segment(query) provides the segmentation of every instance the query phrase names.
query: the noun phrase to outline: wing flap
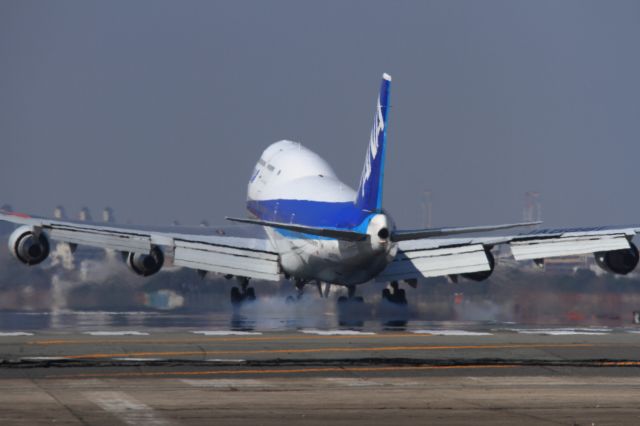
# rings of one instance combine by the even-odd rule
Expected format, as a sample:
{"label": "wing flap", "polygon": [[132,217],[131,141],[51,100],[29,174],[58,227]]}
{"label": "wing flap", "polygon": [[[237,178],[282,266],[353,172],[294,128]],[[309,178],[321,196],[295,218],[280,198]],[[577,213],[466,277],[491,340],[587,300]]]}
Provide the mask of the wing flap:
{"label": "wing flap", "polygon": [[273,253],[227,247],[216,245],[186,241],[176,240],[174,251],[174,265],[226,274],[236,275],[271,281],[280,281],[280,274],[278,256]]}
{"label": "wing flap", "polygon": [[483,244],[427,250],[400,251],[394,260],[377,278],[382,281],[397,280],[421,277],[430,277],[484,271],[491,269]]}
{"label": "wing flap", "polygon": [[151,249],[151,240],[149,236],[128,234],[120,232],[107,232],[95,231],[84,229],[65,228],[52,225],[49,232],[51,239],[68,243],[109,249],[121,251],[140,253],[149,253]]}
{"label": "wing flap", "polygon": [[526,260],[586,254],[595,252],[627,249],[630,247],[629,242],[625,235],[605,235],[595,236],[592,235],[588,236],[584,236],[544,239],[535,239],[523,241],[515,241],[510,243],[512,254],[517,261]]}

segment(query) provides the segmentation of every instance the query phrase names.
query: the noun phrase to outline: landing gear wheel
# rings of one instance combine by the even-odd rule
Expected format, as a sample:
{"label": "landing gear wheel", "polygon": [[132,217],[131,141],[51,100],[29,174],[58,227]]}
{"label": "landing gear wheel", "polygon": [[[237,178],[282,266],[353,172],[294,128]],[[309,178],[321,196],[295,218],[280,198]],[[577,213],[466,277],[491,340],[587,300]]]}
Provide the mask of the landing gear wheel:
{"label": "landing gear wheel", "polygon": [[339,304],[348,303],[356,303],[360,304],[364,303],[364,301],[363,297],[359,296],[355,296],[355,292],[356,288],[355,286],[351,286],[347,287],[348,291],[347,296],[340,296],[337,301]]}
{"label": "landing gear wheel", "polygon": [[386,301],[390,301],[391,297],[391,293],[389,289],[385,288],[382,292],[382,299]]}
{"label": "landing gear wheel", "polygon": [[255,291],[253,287],[248,287],[245,293],[245,300],[248,301],[255,301],[256,299]]}
{"label": "landing gear wheel", "polygon": [[238,307],[247,302],[252,302],[256,300],[255,290],[251,287],[247,287],[241,290],[241,289],[237,287],[233,287],[231,290],[230,295],[231,302],[234,307]]}
{"label": "landing gear wheel", "polygon": [[405,291],[404,289],[399,289],[394,296],[395,296],[395,303],[399,304],[400,305],[406,305],[407,303],[407,301]]}
{"label": "landing gear wheel", "polygon": [[402,306],[407,305],[406,293],[404,289],[400,289],[397,282],[391,282],[391,289],[385,288],[382,292],[382,299],[396,305]]}
{"label": "landing gear wheel", "polygon": [[231,290],[230,296],[231,302],[233,306],[238,306],[242,303],[243,299],[242,293],[238,287],[233,287]]}

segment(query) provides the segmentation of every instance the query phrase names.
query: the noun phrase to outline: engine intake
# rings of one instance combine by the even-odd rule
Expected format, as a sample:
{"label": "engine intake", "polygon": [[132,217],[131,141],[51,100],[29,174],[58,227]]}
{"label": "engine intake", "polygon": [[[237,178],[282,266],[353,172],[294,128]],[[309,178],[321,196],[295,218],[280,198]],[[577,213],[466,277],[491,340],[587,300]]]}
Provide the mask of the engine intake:
{"label": "engine intake", "polygon": [[470,273],[460,274],[465,278],[474,281],[483,281],[489,278],[492,274],[494,270],[495,266],[495,259],[491,251],[488,247],[485,247],[485,251],[490,268],[489,270]]}
{"label": "engine intake", "polygon": [[630,242],[630,248],[612,251],[598,252],[594,254],[596,262],[601,268],[607,271],[618,274],[625,275],[633,271],[638,264],[640,259],[639,253],[637,248],[634,244]]}
{"label": "engine intake", "polygon": [[157,246],[153,246],[149,254],[133,253],[128,253],[127,255],[126,262],[129,268],[137,274],[146,277],[154,274],[160,271],[164,263],[164,255],[161,249]]}
{"label": "engine intake", "polygon": [[46,259],[50,252],[50,245],[47,237],[44,232],[34,232],[34,228],[27,226],[22,226],[13,231],[9,239],[9,249],[14,256],[21,262],[27,265],[35,265],[40,263]]}

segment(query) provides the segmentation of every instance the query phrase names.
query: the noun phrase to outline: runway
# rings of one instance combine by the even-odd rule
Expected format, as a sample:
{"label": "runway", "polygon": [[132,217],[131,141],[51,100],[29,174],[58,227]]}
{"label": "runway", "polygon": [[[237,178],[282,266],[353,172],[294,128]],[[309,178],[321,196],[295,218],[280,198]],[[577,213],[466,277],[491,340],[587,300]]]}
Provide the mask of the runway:
{"label": "runway", "polygon": [[[144,326],[144,321],[113,319],[119,315],[113,312],[78,324],[28,328],[4,327],[0,334],[0,424],[99,424],[281,424],[285,422],[315,424],[411,424],[428,421],[435,424],[545,424],[637,424],[640,418],[640,330],[633,327],[544,327],[502,323],[413,322],[396,328],[374,323],[358,327],[234,328],[218,317],[171,327]],[[131,313],[133,317],[147,314]]]}

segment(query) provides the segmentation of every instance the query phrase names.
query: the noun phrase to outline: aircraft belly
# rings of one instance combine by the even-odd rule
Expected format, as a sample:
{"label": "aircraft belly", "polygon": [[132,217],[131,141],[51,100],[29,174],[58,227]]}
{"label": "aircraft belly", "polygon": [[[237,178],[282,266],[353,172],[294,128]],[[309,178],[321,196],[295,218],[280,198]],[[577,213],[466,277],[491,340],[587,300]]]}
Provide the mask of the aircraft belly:
{"label": "aircraft belly", "polygon": [[365,243],[349,242],[330,239],[301,238],[293,239],[287,238],[269,229],[279,253],[282,270],[291,277],[309,280],[318,280],[335,284],[351,285],[360,284],[370,280],[385,268],[388,260],[385,253],[372,253],[369,246]]}

